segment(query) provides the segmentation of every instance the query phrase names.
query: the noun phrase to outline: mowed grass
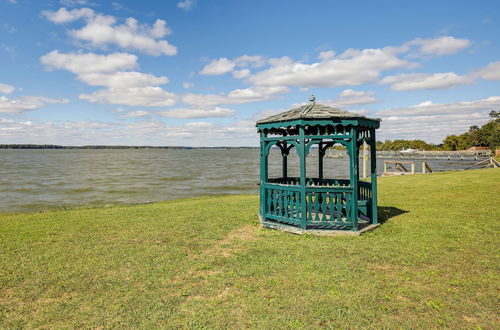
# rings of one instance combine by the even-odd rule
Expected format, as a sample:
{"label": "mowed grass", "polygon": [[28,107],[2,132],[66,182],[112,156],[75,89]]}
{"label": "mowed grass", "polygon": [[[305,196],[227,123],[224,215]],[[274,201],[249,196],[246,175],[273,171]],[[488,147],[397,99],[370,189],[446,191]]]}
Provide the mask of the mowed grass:
{"label": "mowed grass", "polygon": [[379,205],[385,223],[374,232],[358,237],[329,237],[301,236],[260,228],[257,221],[258,195],[207,197],[140,205],[50,211],[28,214],[0,214],[0,328],[28,327],[61,328],[85,327],[124,328],[186,327],[191,328],[324,328],[499,328],[499,279],[500,169],[486,169],[432,174],[381,178],[379,182]]}

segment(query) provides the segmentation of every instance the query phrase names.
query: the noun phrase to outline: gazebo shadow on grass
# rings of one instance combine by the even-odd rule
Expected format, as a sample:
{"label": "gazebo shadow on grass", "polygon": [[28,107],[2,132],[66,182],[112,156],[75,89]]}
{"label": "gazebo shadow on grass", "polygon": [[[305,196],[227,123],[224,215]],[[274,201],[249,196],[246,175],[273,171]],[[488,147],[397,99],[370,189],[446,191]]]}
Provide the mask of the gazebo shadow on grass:
{"label": "gazebo shadow on grass", "polygon": [[382,224],[389,220],[390,218],[398,216],[402,214],[409,213],[409,211],[403,210],[395,207],[385,206],[380,207],[380,205],[377,210],[378,212],[378,222]]}

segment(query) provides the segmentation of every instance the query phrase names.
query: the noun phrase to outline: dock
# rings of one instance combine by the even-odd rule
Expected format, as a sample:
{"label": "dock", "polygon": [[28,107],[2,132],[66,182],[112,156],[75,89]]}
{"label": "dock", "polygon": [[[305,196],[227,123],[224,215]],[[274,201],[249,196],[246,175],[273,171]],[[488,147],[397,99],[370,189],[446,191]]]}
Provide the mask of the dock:
{"label": "dock", "polygon": [[[384,169],[383,176],[401,175],[412,174],[416,174],[416,162],[412,161],[384,161]],[[424,161],[421,164],[421,171],[420,173],[424,174],[433,172],[428,163]],[[409,165],[409,170],[407,166],[404,165]]]}
{"label": "dock", "polygon": [[410,153],[407,153],[399,151],[391,151],[383,150],[381,151],[377,151],[377,157],[387,159],[411,159],[424,160],[428,159],[437,160],[478,160],[487,158],[491,157],[491,150],[477,150],[471,151],[467,150],[453,151],[444,151],[440,150],[432,151],[422,151],[416,150]]}

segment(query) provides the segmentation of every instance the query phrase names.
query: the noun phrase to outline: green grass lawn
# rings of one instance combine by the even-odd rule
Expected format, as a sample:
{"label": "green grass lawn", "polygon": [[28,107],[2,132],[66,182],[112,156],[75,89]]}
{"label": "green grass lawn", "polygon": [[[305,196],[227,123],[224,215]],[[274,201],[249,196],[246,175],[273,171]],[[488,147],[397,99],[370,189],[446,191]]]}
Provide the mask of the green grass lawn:
{"label": "green grass lawn", "polygon": [[0,328],[142,327],[232,328],[236,327],[277,328],[437,328],[500,328],[499,280],[500,168],[381,178],[379,184],[380,214],[387,221],[374,232],[357,237],[328,237],[302,236],[260,228],[257,221],[258,195],[207,197],[150,204],[50,211],[28,214],[0,214]]}

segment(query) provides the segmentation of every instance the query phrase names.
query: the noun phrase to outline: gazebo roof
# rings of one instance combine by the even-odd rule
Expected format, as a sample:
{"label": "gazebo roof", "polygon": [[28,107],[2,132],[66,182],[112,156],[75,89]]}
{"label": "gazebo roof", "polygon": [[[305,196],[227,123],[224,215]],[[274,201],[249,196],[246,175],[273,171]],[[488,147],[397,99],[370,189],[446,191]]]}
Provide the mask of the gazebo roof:
{"label": "gazebo roof", "polygon": [[356,119],[360,118],[379,121],[381,119],[376,119],[368,118],[359,114],[342,110],[340,109],[316,103],[314,96],[311,96],[309,104],[280,113],[261,120],[257,121],[257,125],[261,124],[282,122],[300,119],[331,119],[335,118],[342,119]]}

